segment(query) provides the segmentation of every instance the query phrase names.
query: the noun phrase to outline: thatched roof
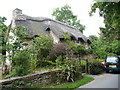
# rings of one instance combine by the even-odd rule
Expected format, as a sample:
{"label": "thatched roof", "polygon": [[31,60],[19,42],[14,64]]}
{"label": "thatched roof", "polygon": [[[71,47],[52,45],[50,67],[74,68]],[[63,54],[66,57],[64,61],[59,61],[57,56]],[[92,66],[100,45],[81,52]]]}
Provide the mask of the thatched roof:
{"label": "thatched roof", "polygon": [[[56,36],[60,38],[64,38],[64,32],[66,32],[70,35],[75,37],[77,41],[80,37],[81,38],[86,42],[88,42],[88,41],[87,37],[82,34],[79,30],[78,28],[68,25],[59,21],[50,19],[51,18],[39,17],[34,17],[28,16],[24,14],[22,14],[21,10],[17,9],[16,8],[13,12],[14,14],[13,14],[14,16],[13,17],[15,25],[20,25],[27,28],[28,29],[28,33],[32,36],[31,37],[37,36],[35,35],[40,35],[42,33],[48,34],[48,33],[47,29],[51,30],[55,35],[56,33]],[[17,10],[17,14],[14,13],[16,13],[15,10],[16,12]],[[20,10],[20,13],[18,13],[19,12]]]}

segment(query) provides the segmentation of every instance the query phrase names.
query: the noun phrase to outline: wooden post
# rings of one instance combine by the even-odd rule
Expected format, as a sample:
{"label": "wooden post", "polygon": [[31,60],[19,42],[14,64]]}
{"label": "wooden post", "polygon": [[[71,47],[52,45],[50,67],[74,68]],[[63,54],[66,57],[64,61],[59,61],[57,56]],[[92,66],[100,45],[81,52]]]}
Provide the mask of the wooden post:
{"label": "wooden post", "polygon": [[86,73],[88,73],[88,59],[86,59]]}
{"label": "wooden post", "polygon": [[80,54],[78,54],[80,64],[81,66],[81,61]]}

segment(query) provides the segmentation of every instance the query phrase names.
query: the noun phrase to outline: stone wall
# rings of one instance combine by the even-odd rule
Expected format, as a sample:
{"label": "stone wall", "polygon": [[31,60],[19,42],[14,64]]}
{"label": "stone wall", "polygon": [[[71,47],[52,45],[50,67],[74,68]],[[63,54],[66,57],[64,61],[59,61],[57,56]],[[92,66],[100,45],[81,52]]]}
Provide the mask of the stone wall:
{"label": "stone wall", "polygon": [[[31,84],[37,86],[42,87],[52,83],[56,83],[56,80],[60,77],[57,76],[58,74],[59,73],[63,70],[55,69],[51,71],[44,71],[33,74],[20,77],[15,77],[3,80],[0,80],[0,84],[1,84],[3,89],[6,88],[12,87],[11,86],[11,85],[15,83],[16,82],[18,82],[23,81],[23,82]],[[12,85],[13,89],[14,87]]]}

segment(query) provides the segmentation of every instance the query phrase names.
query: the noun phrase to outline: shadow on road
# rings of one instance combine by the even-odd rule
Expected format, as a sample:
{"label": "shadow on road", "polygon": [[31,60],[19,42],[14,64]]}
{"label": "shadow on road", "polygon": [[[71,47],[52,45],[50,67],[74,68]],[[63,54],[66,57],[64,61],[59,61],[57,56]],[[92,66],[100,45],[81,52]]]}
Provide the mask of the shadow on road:
{"label": "shadow on road", "polygon": [[113,72],[109,72],[109,74],[120,74],[120,71],[111,71]]}

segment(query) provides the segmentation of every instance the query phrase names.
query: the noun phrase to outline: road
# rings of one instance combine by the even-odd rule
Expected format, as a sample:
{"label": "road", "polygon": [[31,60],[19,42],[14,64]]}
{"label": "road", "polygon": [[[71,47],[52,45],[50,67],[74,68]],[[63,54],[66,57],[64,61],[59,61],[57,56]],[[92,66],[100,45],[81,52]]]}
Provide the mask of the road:
{"label": "road", "polygon": [[78,88],[120,88],[120,74],[111,73],[107,73],[93,77],[96,79],[91,82],[87,84],[80,87]]}

